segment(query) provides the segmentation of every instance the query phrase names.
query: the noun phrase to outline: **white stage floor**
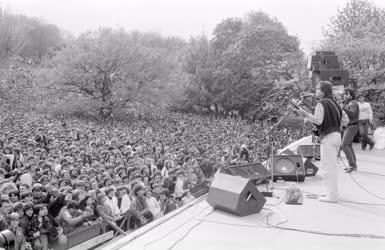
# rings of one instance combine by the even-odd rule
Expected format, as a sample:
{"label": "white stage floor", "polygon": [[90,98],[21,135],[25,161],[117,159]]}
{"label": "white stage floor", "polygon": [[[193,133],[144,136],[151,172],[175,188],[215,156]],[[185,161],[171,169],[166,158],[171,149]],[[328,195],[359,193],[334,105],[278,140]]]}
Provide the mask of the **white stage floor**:
{"label": "white stage floor", "polygon": [[[359,172],[353,172],[351,176],[343,171],[344,167],[340,160],[339,175],[339,186],[341,202],[336,204],[326,203],[304,196],[304,205],[288,205],[283,201],[279,203],[284,197],[284,189],[296,184],[305,194],[309,193],[322,194],[324,190],[321,178],[318,175],[314,177],[307,177],[303,183],[295,183],[291,182],[274,184],[274,194],[280,197],[268,198],[264,208],[260,213],[244,217],[240,217],[217,210],[213,210],[204,197],[186,208],[182,208],[148,225],[133,232],[125,237],[106,245],[104,249],[144,249],[148,250],[173,249],[221,250],[228,249],[232,250],[249,249],[271,250],[292,249],[325,249],[329,250],[338,249],[371,249],[385,250],[385,150],[362,151],[357,143],[355,147],[358,161]],[[374,197],[358,186],[361,185],[379,198]],[[270,226],[266,223],[268,218],[269,224],[291,229],[283,229]],[[346,164],[346,159],[342,158]],[[381,175],[369,174],[376,173]]]}

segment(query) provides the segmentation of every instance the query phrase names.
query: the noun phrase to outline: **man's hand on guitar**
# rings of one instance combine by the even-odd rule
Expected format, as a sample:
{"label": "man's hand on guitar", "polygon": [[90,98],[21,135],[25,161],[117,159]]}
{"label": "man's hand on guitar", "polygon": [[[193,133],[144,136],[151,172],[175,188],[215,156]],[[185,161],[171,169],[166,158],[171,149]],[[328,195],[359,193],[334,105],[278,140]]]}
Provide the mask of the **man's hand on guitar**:
{"label": "man's hand on guitar", "polygon": [[308,116],[308,112],[307,112],[303,109],[299,107],[298,108],[297,110],[296,108],[296,112],[298,115],[306,118]]}

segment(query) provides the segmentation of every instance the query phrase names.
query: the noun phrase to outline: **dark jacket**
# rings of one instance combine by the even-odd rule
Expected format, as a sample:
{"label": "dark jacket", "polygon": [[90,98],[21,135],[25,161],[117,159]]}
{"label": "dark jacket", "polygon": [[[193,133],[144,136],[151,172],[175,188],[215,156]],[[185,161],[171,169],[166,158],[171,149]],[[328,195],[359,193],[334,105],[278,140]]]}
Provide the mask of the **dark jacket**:
{"label": "dark jacket", "polygon": [[341,124],[342,114],[342,110],[341,108],[333,99],[329,98],[322,98],[319,102],[323,105],[324,111],[324,115],[322,124],[318,126],[318,130],[321,137],[321,138],[333,132],[341,132],[340,128]]}

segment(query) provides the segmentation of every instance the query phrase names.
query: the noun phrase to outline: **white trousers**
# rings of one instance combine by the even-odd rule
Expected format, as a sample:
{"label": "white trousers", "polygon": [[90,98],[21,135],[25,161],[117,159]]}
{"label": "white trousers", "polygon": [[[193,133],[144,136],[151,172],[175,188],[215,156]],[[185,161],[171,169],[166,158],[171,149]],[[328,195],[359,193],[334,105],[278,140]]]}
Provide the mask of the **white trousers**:
{"label": "white trousers", "polygon": [[321,141],[321,148],[320,146],[321,154],[321,167],[323,174],[322,174],[325,187],[326,187],[327,197],[330,199],[338,199],[338,181],[337,162],[337,158],[341,143],[341,133],[334,132],[325,136]]}

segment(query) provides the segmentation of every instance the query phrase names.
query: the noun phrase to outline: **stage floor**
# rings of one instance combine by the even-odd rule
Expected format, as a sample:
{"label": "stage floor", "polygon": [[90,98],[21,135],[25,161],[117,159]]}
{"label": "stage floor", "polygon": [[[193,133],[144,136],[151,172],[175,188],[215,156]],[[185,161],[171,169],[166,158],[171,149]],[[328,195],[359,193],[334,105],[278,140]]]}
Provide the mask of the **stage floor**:
{"label": "stage floor", "polygon": [[[213,210],[204,197],[181,211],[175,211],[163,218],[133,232],[125,237],[106,245],[104,249],[145,249],[149,250],[170,249],[203,249],[216,250],[233,249],[237,250],[244,249],[276,250],[289,249],[325,249],[329,250],[338,249],[377,249],[385,250],[385,150],[362,151],[357,143],[355,147],[358,161],[359,172],[353,172],[351,176],[343,172],[344,164],[339,160],[339,187],[341,202],[336,204],[320,202],[316,199],[309,198],[305,194],[312,193],[320,195],[324,192],[322,178],[318,176],[306,178],[304,183],[295,183],[291,182],[274,184],[274,193],[276,197],[268,198],[265,207],[260,213],[244,217],[240,217],[217,210]],[[304,192],[304,205],[287,205],[283,200],[286,188],[290,188],[294,184]],[[374,197],[362,188],[363,187],[380,198]],[[287,229],[276,228],[269,225],[284,227]],[[347,164],[343,154],[341,159]]]}

